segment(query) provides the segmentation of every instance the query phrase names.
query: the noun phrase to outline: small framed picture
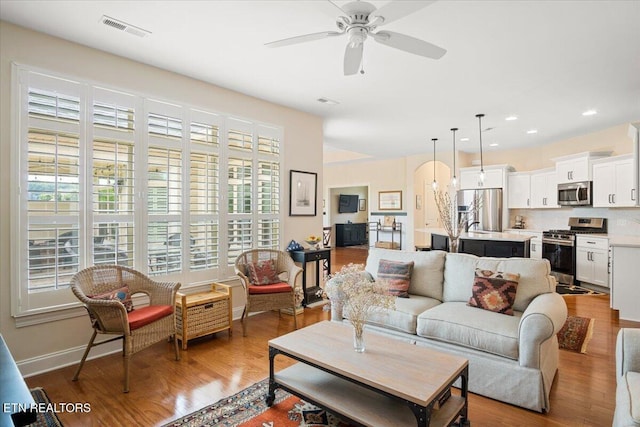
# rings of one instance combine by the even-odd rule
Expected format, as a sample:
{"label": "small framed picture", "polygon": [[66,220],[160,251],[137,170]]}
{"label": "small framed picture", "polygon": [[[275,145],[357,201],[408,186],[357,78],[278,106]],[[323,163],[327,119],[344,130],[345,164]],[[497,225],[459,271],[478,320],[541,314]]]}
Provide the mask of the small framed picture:
{"label": "small framed picture", "polygon": [[359,199],[359,211],[365,211],[366,209],[366,199]]}
{"label": "small framed picture", "polygon": [[422,208],[422,195],[416,195],[416,200],[415,202],[416,206],[416,210],[421,210]]}
{"label": "small framed picture", "polygon": [[290,197],[289,216],[316,216],[317,212],[316,204],[317,184],[317,173],[292,170],[290,172]]}
{"label": "small framed picture", "polygon": [[381,191],[378,193],[379,197],[379,203],[378,208],[381,210],[402,210],[402,190],[396,191]]}

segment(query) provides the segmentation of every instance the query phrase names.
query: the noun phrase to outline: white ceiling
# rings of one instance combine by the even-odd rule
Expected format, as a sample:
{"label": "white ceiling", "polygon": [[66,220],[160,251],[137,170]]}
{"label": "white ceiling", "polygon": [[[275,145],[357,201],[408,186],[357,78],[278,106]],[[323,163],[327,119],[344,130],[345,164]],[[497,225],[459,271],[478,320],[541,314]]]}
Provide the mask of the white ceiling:
{"label": "white ceiling", "polygon": [[[458,149],[470,152],[478,151],[478,124],[475,113],[485,113],[482,128],[495,128],[482,134],[486,151],[549,143],[640,119],[640,1],[482,1],[440,0],[417,12],[382,27],[434,43],[448,50],[444,58],[433,60],[396,50],[368,39],[364,45],[364,75],[342,76],[342,61],[347,39],[343,36],[278,48],[265,48],[267,42],[315,32],[336,30],[335,21],[341,10],[324,0],[304,1],[55,1],[1,0],[0,18],[29,28],[324,117],[325,150],[347,150],[377,158],[401,157],[432,150],[431,138],[440,138],[439,149],[451,150],[452,138],[450,128],[459,127],[458,137],[469,137],[470,141],[458,143]],[[101,24],[102,14],[151,31],[151,35],[142,39]],[[333,107],[318,103],[320,96],[341,102]],[[596,108],[598,115],[583,117],[582,111]],[[518,115],[517,121],[504,121],[508,115]],[[388,1],[371,1],[378,8]],[[538,134],[526,134],[529,129],[538,129]]]}

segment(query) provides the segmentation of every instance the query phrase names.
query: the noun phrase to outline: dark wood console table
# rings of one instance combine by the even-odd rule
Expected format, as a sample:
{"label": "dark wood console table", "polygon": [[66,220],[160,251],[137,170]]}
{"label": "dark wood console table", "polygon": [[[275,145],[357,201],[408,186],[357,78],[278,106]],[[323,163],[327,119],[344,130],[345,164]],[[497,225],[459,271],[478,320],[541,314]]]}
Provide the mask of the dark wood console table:
{"label": "dark wood console table", "polygon": [[[309,304],[321,300],[321,297],[316,294],[320,291],[320,271],[321,269],[330,275],[331,267],[331,248],[324,248],[322,249],[309,249],[294,251],[290,251],[290,255],[294,261],[301,263],[302,271],[302,282],[304,298],[302,304],[304,308]],[[306,264],[309,262],[316,262],[316,278],[315,285],[311,287],[307,287],[306,276]]]}

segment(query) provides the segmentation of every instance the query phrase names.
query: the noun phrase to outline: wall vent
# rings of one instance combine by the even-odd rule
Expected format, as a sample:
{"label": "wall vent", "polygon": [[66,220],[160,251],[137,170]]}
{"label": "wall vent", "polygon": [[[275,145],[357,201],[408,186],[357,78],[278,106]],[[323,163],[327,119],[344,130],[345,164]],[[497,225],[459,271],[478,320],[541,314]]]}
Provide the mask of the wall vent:
{"label": "wall vent", "polygon": [[144,37],[151,34],[151,32],[124,22],[120,20],[104,15],[103,14],[101,22],[106,25],[111,27],[128,33],[140,37]]}

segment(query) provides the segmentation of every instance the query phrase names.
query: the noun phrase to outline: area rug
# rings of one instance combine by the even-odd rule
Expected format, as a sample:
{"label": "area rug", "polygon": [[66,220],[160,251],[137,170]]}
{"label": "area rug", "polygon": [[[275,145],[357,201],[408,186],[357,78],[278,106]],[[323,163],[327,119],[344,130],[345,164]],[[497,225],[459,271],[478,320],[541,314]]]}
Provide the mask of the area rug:
{"label": "area rug", "polygon": [[233,426],[248,427],[260,427],[267,426],[288,427],[309,426],[320,427],[324,426],[333,427],[346,427],[350,425],[332,414],[282,390],[276,390],[276,398],[272,408],[267,406],[265,400],[268,390],[268,379],[265,379],[229,397],[223,399],[214,404],[167,424],[162,427],[191,427],[210,426],[229,427]]}
{"label": "area rug", "polygon": [[586,288],[576,285],[556,284],[556,292],[560,294],[571,295],[603,295],[603,293]]}
{"label": "area rug", "polygon": [[557,335],[559,343],[559,348],[580,353],[585,353],[587,349],[587,346],[592,337],[595,320],[594,318],[587,318],[575,316],[568,316],[564,326],[560,330]]}
{"label": "area rug", "polygon": [[[59,427],[63,426],[56,414],[53,410],[48,410],[46,411],[38,411],[36,422],[28,425],[31,427]],[[39,408],[43,403],[45,410],[51,402],[48,396],[43,388],[39,387],[30,390],[31,394]]]}

